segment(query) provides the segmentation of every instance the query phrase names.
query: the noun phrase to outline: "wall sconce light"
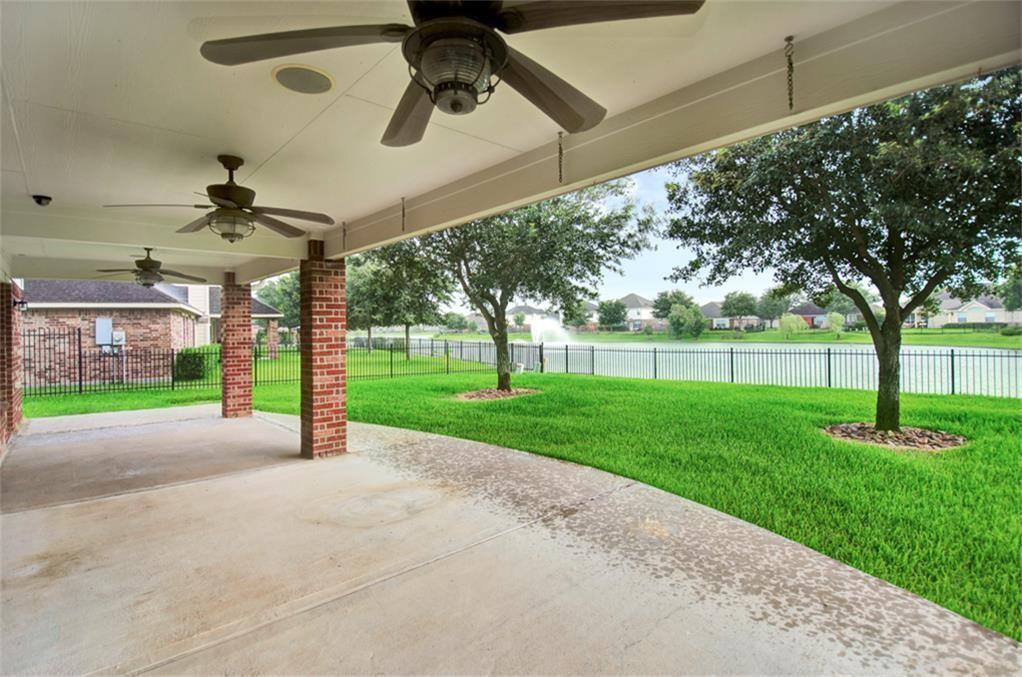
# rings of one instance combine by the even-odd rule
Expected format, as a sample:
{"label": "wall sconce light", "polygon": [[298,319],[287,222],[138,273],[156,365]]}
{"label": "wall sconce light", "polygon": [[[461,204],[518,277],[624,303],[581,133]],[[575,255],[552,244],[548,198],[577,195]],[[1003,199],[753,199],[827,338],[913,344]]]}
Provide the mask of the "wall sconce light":
{"label": "wall sconce light", "polygon": [[20,300],[13,300],[13,305],[12,303],[13,308],[21,312],[25,312],[27,310],[28,302],[22,299]]}

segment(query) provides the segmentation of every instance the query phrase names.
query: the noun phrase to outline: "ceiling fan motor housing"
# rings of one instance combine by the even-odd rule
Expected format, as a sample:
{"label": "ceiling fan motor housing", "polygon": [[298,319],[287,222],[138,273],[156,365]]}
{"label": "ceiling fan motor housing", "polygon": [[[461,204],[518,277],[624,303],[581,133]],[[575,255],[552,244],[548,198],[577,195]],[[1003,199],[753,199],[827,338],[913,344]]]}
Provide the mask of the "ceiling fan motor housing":
{"label": "ceiling fan motor housing", "polygon": [[498,78],[507,61],[507,48],[502,38],[486,25],[466,18],[453,17],[427,21],[408,33],[403,44],[403,53],[409,64],[413,80],[427,91],[433,104],[443,112],[454,115],[470,114],[480,104],[486,101],[496,85],[494,78]]}

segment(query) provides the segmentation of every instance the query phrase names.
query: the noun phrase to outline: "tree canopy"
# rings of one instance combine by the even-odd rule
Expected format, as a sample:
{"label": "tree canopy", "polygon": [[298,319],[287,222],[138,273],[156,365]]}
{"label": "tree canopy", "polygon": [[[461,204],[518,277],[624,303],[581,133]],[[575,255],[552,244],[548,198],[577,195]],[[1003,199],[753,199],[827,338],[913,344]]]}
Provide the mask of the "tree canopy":
{"label": "tree canopy", "polygon": [[510,389],[510,363],[507,345],[508,324],[507,309],[512,299],[551,303],[562,310],[571,308],[582,299],[595,297],[597,285],[606,271],[619,271],[621,261],[634,255],[647,246],[655,224],[655,216],[651,208],[641,209],[629,195],[629,181],[618,180],[587,188],[419,238],[417,245],[423,261],[443,271],[454,280],[468,301],[483,317],[496,346],[499,389]]}
{"label": "tree canopy", "polygon": [[757,307],[757,299],[751,293],[735,291],[727,293],[721,305],[721,314],[726,317],[736,317],[740,318],[755,315]]}
{"label": "tree canopy", "polygon": [[[666,234],[695,252],[690,262],[675,269],[675,280],[703,276],[708,283],[719,284],[739,270],[773,270],[778,282],[815,296],[833,286],[852,299],[871,333],[880,363],[876,426],[883,430],[898,429],[900,412],[898,383],[901,322],[940,286],[965,299],[974,296],[1020,261],[1020,183],[1019,140],[1022,99],[1019,70],[1014,68],[959,84],[937,87],[738,144],[678,163],[675,171],[689,179],[666,186],[673,216]],[[862,293],[849,283],[863,278],[879,291],[884,314],[875,313]]]}
{"label": "tree canopy", "polygon": [[283,316],[280,321],[281,326],[292,328],[300,324],[299,314],[300,310],[300,286],[297,272],[291,272],[265,281],[256,288],[255,294],[258,299],[280,311]]}
{"label": "tree canopy", "polygon": [[627,308],[623,302],[619,300],[607,300],[599,303],[597,312],[599,325],[604,328],[615,329],[623,327],[626,323],[627,317]]}
{"label": "tree canopy", "polygon": [[794,303],[795,295],[783,287],[779,286],[769,289],[763,293],[756,303],[756,308],[755,315],[765,320],[775,320],[790,309]]}
{"label": "tree canopy", "polygon": [[660,319],[667,319],[671,313],[674,306],[678,305],[683,306],[694,306],[695,302],[690,295],[681,290],[675,289],[676,290],[664,291],[659,293],[653,303],[653,317]]}

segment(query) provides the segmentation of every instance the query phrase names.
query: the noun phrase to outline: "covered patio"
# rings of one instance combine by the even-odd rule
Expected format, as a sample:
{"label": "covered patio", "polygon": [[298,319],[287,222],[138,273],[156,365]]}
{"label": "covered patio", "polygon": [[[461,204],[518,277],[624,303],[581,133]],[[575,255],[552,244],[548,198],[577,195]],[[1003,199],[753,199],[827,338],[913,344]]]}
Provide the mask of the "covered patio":
{"label": "covered patio", "polygon": [[[5,674],[122,672],[205,673],[793,673],[1013,672],[1017,667],[1017,644],[938,606],[754,526],[649,487],[592,469],[497,447],[421,433],[353,423],[349,431],[352,453],[314,464],[300,461],[298,417],[259,414],[244,420],[223,420],[214,404],[151,412],[128,412],[34,420],[20,436],[2,470],[4,536],[2,546],[3,631],[1,669]],[[195,438],[217,441],[220,464],[196,464]]]}
{"label": "covered patio", "polygon": [[[0,208],[0,428],[2,455],[2,672],[548,673],[1016,671],[1018,645],[944,609],[763,530],[674,496],[595,470],[465,441],[347,422],[345,368],[345,257],[851,108],[1020,63],[1022,37],[1018,2],[709,2],[693,15],[581,25],[527,32],[507,39],[606,107],[605,120],[571,135],[515,91],[505,87],[469,117],[432,116],[421,143],[396,149],[378,143],[408,81],[400,45],[382,42],[226,68],[200,56],[202,43],[252,33],[412,21],[406,2],[339,3],[2,3],[2,204]],[[98,270],[128,266],[145,246],[171,269],[222,285],[221,406],[23,421],[18,279],[94,279]],[[301,417],[252,412],[251,284],[297,268],[301,279]],[[179,232],[198,212],[156,207],[105,210],[104,203],[202,203],[194,193],[224,180],[219,155],[245,159],[236,180],[259,191],[259,202],[324,212],[332,222],[309,223],[290,239],[260,227],[236,242],[200,228]],[[299,93],[277,84],[277,68],[295,64],[330,81],[325,93]],[[785,37],[795,38],[789,67]]]}

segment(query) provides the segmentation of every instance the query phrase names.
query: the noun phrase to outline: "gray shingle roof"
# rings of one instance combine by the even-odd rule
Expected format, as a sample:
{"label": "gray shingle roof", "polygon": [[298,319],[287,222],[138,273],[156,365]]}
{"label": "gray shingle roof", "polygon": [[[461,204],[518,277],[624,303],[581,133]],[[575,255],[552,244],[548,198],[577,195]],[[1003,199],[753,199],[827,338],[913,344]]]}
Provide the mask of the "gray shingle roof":
{"label": "gray shingle roof", "polygon": [[788,312],[795,315],[805,316],[826,315],[826,310],[811,302],[803,302],[791,308]]}
{"label": "gray shingle roof", "polygon": [[30,303],[148,303],[165,304],[169,306],[184,303],[171,289],[172,285],[159,285],[149,288],[130,282],[90,280],[32,280],[24,280],[24,299]]}
{"label": "gray shingle roof", "polygon": [[718,318],[722,317],[721,308],[721,304],[718,302],[709,302],[699,307],[705,318]]}
{"label": "gray shingle roof", "polygon": [[653,306],[653,302],[645,298],[633,293],[631,293],[618,299],[625,305],[626,308],[647,308]]}

